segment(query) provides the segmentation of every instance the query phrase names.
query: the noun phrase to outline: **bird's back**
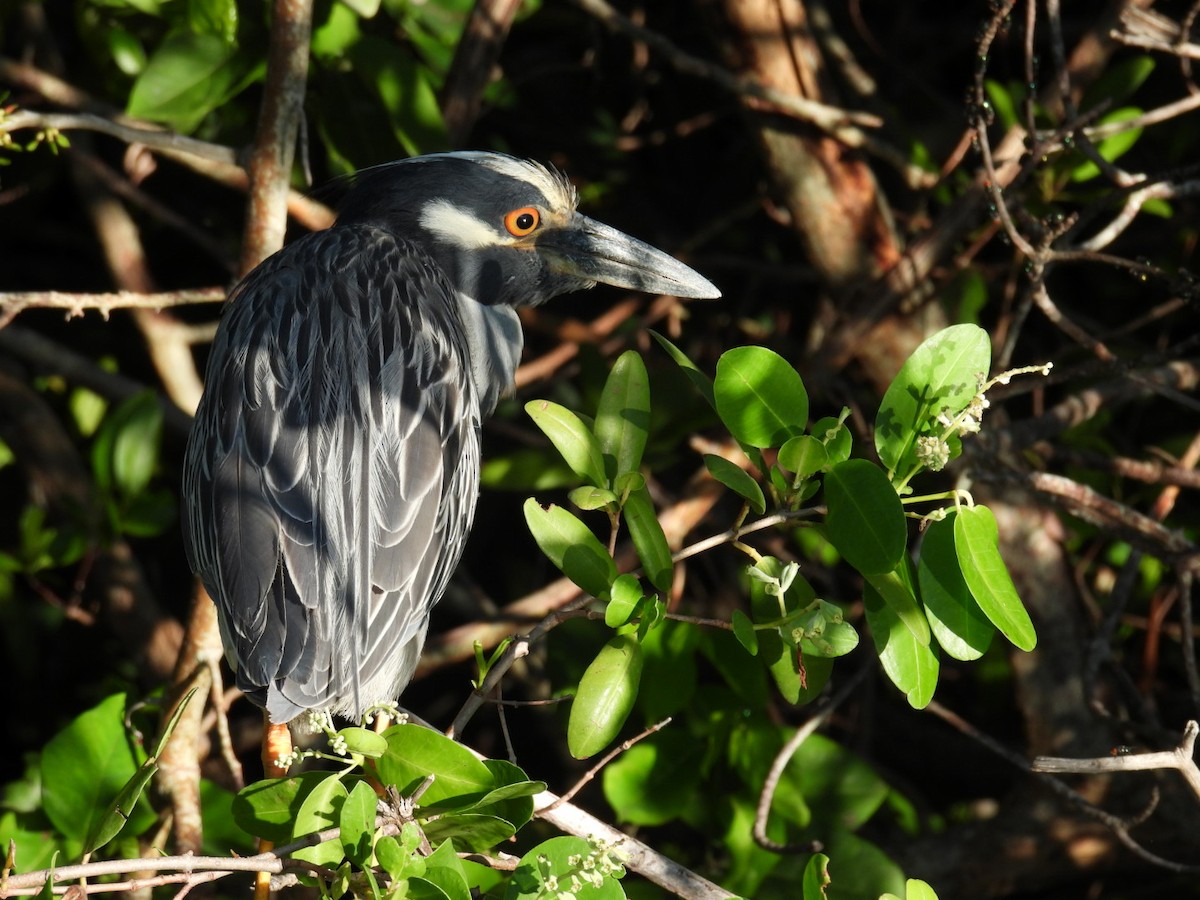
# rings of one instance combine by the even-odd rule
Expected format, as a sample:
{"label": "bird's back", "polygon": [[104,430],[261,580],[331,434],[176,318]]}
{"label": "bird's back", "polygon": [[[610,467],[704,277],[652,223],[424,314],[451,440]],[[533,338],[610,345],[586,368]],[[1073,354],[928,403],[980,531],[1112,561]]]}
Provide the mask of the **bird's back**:
{"label": "bird's back", "polygon": [[184,528],[189,560],[218,605],[223,636],[240,688],[280,723],[314,707],[356,716],[371,703],[394,700],[417,664],[430,609],[444,591],[470,526],[478,483],[480,411],[457,303],[447,279],[418,247],[370,225],[354,225],[310,235],[284,249],[253,272],[233,293],[212,348],[206,387],[185,457]]}

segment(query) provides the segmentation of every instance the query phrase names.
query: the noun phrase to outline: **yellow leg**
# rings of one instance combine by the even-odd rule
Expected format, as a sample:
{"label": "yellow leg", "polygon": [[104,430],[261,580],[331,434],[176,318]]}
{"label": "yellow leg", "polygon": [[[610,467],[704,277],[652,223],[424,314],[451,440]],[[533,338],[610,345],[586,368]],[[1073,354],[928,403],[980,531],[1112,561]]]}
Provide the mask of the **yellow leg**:
{"label": "yellow leg", "polygon": [[[278,766],[277,761],[289,757],[292,751],[291,735],[287,724],[277,724],[269,722],[264,713],[265,728],[262,751],[262,760],[265,778],[285,777],[288,772],[287,766]],[[254,895],[254,900],[267,900],[270,896],[270,872],[259,872],[256,877]],[[273,849],[273,843],[266,840],[259,840],[259,852],[268,852]]]}

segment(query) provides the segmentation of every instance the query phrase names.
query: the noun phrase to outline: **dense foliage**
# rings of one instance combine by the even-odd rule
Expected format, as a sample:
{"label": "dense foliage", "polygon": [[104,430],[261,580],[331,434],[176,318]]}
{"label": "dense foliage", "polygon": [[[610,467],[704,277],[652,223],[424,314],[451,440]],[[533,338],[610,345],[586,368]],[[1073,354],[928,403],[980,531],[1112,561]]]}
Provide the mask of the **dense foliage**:
{"label": "dense foliage", "polygon": [[[6,689],[0,840],[9,855],[0,897],[39,890],[19,875],[85,861],[90,887],[202,890],[208,873],[265,869],[333,896],[617,898],[679,895],[775,898],[1195,896],[1200,807],[1178,772],[1129,773],[1144,751],[1184,747],[1174,765],[1198,783],[1185,724],[1200,717],[1192,596],[1200,456],[1195,267],[1197,106],[1188,5],[1015,3],[930,4],[696,3],[645,5],[323,0],[314,7],[293,188],[335,204],[337,176],[390,159],[461,146],[497,149],[556,163],[578,184],[584,211],[682,257],[723,289],[715,303],[625,296],[607,288],[523,312],[527,365],[485,432],[484,483],[475,533],[454,585],[436,613],[423,671],[400,702],[415,718],[377,732],[367,723],[316,721],[290,778],[259,781],[260,713],[223,687],[177,530],[182,446],[219,300],[244,264],[245,163],[280,94],[267,58],[290,6],[215,0],[53,0],[0,6],[0,676]],[[1028,771],[1037,755],[1104,759],[1067,781]],[[328,225],[328,210],[293,195],[289,231]],[[244,893],[248,875],[223,875],[210,890]],[[252,863],[256,838],[274,843],[278,854]],[[167,864],[187,852],[216,859]]]}

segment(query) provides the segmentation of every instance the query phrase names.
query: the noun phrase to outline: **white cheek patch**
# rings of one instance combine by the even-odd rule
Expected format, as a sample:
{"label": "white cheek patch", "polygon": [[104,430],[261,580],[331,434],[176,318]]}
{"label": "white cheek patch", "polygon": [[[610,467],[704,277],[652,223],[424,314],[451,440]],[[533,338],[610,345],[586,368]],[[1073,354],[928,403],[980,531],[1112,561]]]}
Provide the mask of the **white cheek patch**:
{"label": "white cheek patch", "polygon": [[502,238],[494,229],[471,214],[457,207],[448,200],[440,199],[428,203],[422,210],[420,216],[420,224],[439,237],[464,249],[477,249],[502,243]]}

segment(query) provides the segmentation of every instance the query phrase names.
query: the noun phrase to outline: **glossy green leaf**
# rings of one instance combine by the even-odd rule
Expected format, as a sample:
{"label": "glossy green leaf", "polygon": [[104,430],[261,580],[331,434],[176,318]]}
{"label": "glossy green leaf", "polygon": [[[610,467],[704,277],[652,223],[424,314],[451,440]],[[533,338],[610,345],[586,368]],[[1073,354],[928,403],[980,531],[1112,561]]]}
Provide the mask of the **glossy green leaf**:
{"label": "glossy green leaf", "polygon": [[905,694],[910,705],[917,709],[923,709],[932,698],[937,682],[939,667],[937,656],[928,644],[920,642],[894,611],[871,585],[867,583],[864,587],[864,607],[869,628],[882,665],[890,680]]}
{"label": "glossy green leaf", "polygon": [[[341,811],[349,793],[342,781],[335,777],[328,777],[318,783],[302,799],[293,825],[295,836],[300,836],[325,831],[338,825]],[[292,853],[294,857],[319,865],[336,866],[344,857],[342,843],[337,837],[312,846],[305,847]]]}
{"label": "glossy green leaf", "polygon": [[980,609],[965,581],[955,547],[953,512],[948,519],[931,523],[922,540],[917,573],[921,596],[933,634],[943,649],[954,658],[967,661],[979,658],[991,643],[995,628]]}
{"label": "glossy green leaf", "polygon": [[435,806],[442,808],[464,807],[475,802],[494,787],[494,778],[490,770],[464,746],[433,730],[413,724],[393,725],[383,733],[388,745],[388,751],[376,761],[376,771],[382,783],[395,786],[403,796],[409,796],[430,774],[436,778],[418,801],[420,809]]}
{"label": "glossy green leaf", "polygon": [[828,459],[829,465],[835,465],[848,459],[852,450],[853,440],[849,430],[844,423],[844,418],[848,417],[849,409],[843,409],[842,418],[824,417],[816,421],[811,428],[811,435],[824,445]]}
{"label": "glossy green leaf", "polygon": [[[557,894],[546,888],[546,878],[553,877],[563,886],[570,884],[570,877],[578,870],[579,860],[593,855],[593,848],[586,839],[572,836],[559,836],[540,843],[531,849],[521,858],[503,895],[504,900],[549,900]],[[625,870],[618,864],[613,874],[605,876],[598,888],[586,883],[574,895],[577,900],[624,900],[625,894],[618,879]]]}
{"label": "glossy green leaf", "polygon": [[865,575],[866,580],[890,608],[920,644],[928,646],[931,638],[930,626],[924,612],[917,600],[913,588],[898,570],[880,575]]}
{"label": "glossy green leaf", "polygon": [[710,406],[716,410],[713,381],[694,364],[683,352],[664,336],[650,329],[650,334],[675,362],[693,385]]}
{"label": "glossy green leaf", "polygon": [[648,438],[651,412],[649,380],[644,363],[639,353],[631,349],[623,353],[614,364],[601,394],[595,422],[595,435],[605,459],[610,464],[612,476],[638,470]]}
{"label": "glossy green leaf", "polygon": [[609,483],[605,470],[604,461],[599,443],[586,424],[574,413],[559,404],[543,400],[533,400],[525,404],[525,411],[552,442],[569,466],[582,479],[595,487],[607,488]]}
{"label": "glossy green leaf", "polygon": [[364,781],[357,781],[350,790],[340,809],[338,820],[340,832],[339,837],[345,857],[360,867],[368,865],[373,853],[376,816],[377,796],[369,784]]}
{"label": "glossy green leaf", "polygon": [[628,623],[634,615],[643,595],[640,583],[637,577],[630,573],[624,573],[615,580],[610,591],[610,599],[605,608],[605,624],[610,628],[616,629]]}
{"label": "glossy green leaf", "polygon": [[705,744],[683,731],[664,730],[647,738],[625,751],[604,769],[603,788],[605,797],[622,822],[643,826],[660,825],[679,817],[700,788],[705,751]]}
{"label": "glossy green leaf", "polygon": [[[43,810],[58,832],[73,840],[83,842],[87,837],[97,835],[113,813],[114,804],[137,775],[139,767],[124,724],[125,696],[117,693],[75,718],[68,726],[54,736],[42,751],[40,766]],[[139,802],[130,809],[123,809],[117,831],[128,820],[128,835],[140,834],[153,823],[154,814],[144,802]]]}
{"label": "glossy green leaf", "polygon": [[372,730],[356,726],[341,729],[338,733],[345,741],[347,750],[352,753],[356,753],[368,758],[375,759],[383,755],[387,748],[387,741],[383,736]]}
{"label": "glossy green leaf", "polygon": [[568,749],[576,759],[588,758],[603,749],[617,736],[636,700],[643,662],[642,647],[632,635],[618,634],[608,641],[585,671],[573,700],[568,725]]}
{"label": "glossy green leaf", "polygon": [[196,689],[192,688],[180,701],[162,732],[153,754],[142,761],[133,775],[118,793],[103,816],[94,821],[83,844],[82,853],[89,854],[102,847],[120,833],[133,813],[144,790],[159,768],[157,763],[187,706],[195,695]]}
{"label": "glossy green leaf", "polygon": [[736,464],[722,457],[712,454],[704,454],[705,466],[711,476],[747,501],[756,513],[761,514],[765,511],[766,503],[762,488],[754,478]]}
{"label": "glossy green leaf", "polygon": [[449,841],[441,843],[426,860],[426,871],[423,878],[442,891],[449,900],[471,900],[471,894],[462,864],[453,845]]}
{"label": "glossy green leaf", "polygon": [[231,63],[234,51],[230,44],[217,35],[184,29],[169,34],[158,46],[135,81],[130,92],[127,109],[129,115],[165,124],[182,133],[192,132],[210,112],[225,101],[235,81],[235,70]]}
{"label": "glossy green leaf", "polygon": [[556,506],[543,508],[532,497],[524,505],[525,518],[531,532],[542,551],[563,573],[584,591],[594,597],[604,599],[617,575],[615,562],[604,547],[586,525],[564,508]]}
{"label": "glossy green leaf", "polygon": [[808,478],[818,473],[829,465],[829,457],[824,444],[813,435],[802,435],[789,439],[779,450],[778,463],[797,478]]}
{"label": "glossy green leaf", "polygon": [[643,487],[628,494],[623,509],[623,517],[647,578],[656,589],[664,593],[669,592],[673,583],[674,567],[671,551],[647,488]]}
{"label": "glossy green leaf", "polygon": [[394,880],[423,875],[426,869],[424,858],[418,854],[422,832],[416,822],[404,822],[398,836],[382,836],[377,840],[375,850],[377,861]]}
{"label": "glossy green leaf", "polygon": [[826,900],[827,896],[826,891],[831,882],[829,871],[829,857],[817,852],[809,860],[805,867],[802,884],[801,900]]}
{"label": "glossy green leaf", "polygon": [[324,772],[310,772],[297,776],[263,780],[246,786],[234,797],[231,808],[234,820],[246,833],[277,843],[283,843],[295,836],[293,826],[303,800],[323,781],[332,776]]}
{"label": "glossy green leaf", "polygon": [[880,468],[867,460],[852,459],[835,466],[825,477],[824,484],[828,513],[825,523],[825,532],[830,541],[850,564],[864,575],[881,575],[895,570],[903,557],[907,540],[907,525],[900,499],[890,481]]}
{"label": "glossy green leaf", "polygon": [[989,620],[1019,649],[1029,651],[1035,647],[1037,640],[1034,626],[1022,603],[999,551],[997,525],[991,510],[984,506],[959,509],[954,522],[955,547],[962,573],[973,597]]}
{"label": "glossy green leaf", "polygon": [[964,324],[949,327],[935,334],[922,343],[907,360],[886,392],[876,418],[875,441],[880,460],[889,470],[903,474],[916,465],[915,448],[917,438],[924,433],[943,430],[935,422],[944,409],[952,418],[962,411],[976,394],[990,367],[991,348],[989,335],[976,325]]}
{"label": "glossy green leaf", "polygon": [[592,511],[610,506],[616,507],[620,500],[612,490],[586,485],[571,490],[568,494],[568,499],[578,508],[584,511]]}
{"label": "glossy green leaf", "polygon": [[714,397],[717,411],[725,425],[738,441],[758,448],[779,447],[790,438],[803,433],[807,424],[808,410],[808,397],[800,376],[790,364],[775,352],[765,348],[749,346],[726,351],[718,361],[714,386]]}

